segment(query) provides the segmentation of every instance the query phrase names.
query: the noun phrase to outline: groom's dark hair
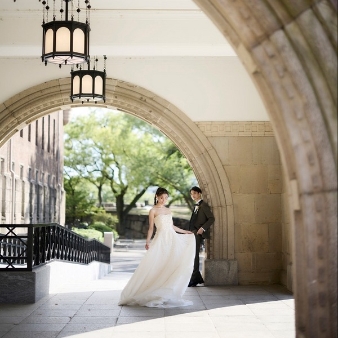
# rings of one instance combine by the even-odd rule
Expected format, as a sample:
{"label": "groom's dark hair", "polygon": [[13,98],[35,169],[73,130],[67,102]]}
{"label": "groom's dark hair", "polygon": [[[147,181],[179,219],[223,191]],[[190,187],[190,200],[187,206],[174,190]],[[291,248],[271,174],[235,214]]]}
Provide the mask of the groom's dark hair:
{"label": "groom's dark hair", "polygon": [[191,193],[191,191],[195,191],[201,194],[202,194],[202,191],[199,187],[195,186],[191,188],[190,191]]}

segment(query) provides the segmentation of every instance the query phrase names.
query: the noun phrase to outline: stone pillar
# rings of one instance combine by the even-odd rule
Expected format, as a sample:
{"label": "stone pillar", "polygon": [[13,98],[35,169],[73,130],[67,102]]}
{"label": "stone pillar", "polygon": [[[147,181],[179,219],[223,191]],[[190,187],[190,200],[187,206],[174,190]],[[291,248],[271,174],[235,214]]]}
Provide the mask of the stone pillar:
{"label": "stone pillar", "polygon": [[110,253],[114,252],[113,251],[114,243],[114,236],[112,232],[104,232],[104,245],[108,246],[110,249]]}
{"label": "stone pillar", "polygon": [[32,271],[0,271],[0,303],[34,303],[49,294],[50,276],[50,267],[47,265],[37,268]]}

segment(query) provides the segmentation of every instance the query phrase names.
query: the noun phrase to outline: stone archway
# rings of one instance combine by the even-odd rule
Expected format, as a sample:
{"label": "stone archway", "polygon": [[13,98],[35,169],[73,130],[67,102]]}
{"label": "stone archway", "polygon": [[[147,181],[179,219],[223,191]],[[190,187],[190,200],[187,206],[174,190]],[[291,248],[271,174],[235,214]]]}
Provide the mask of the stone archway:
{"label": "stone archway", "polygon": [[296,1],[282,0],[278,1],[260,0],[253,1],[241,0],[194,0],[212,20],[231,43],[257,87],[269,113],[287,176],[290,194],[290,203],[293,227],[294,256],[293,261],[297,337],[334,337],[337,333],[337,0],[302,0]]}
{"label": "stone archway", "polygon": [[[228,179],[218,156],[209,141],[199,128],[183,113],[169,102],[149,91],[133,84],[113,79],[107,79],[106,88],[106,103],[99,106],[104,107],[113,107],[134,115],[153,125],[161,131],[172,140],[189,161],[203,191],[204,196],[212,206],[216,221],[212,229],[211,239],[207,248],[207,258],[205,262],[205,282],[210,285],[233,284],[238,284],[237,269],[237,263],[234,259],[235,255],[234,220],[232,197]],[[69,97],[70,87],[70,79],[66,78],[47,82],[31,88],[20,93],[3,103],[0,112],[0,146],[15,133],[34,120],[42,116],[54,111],[82,105],[71,102]],[[223,275],[227,276],[227,281],[222,280],[219,273],[212,273],[216,271],[224,271]]]}

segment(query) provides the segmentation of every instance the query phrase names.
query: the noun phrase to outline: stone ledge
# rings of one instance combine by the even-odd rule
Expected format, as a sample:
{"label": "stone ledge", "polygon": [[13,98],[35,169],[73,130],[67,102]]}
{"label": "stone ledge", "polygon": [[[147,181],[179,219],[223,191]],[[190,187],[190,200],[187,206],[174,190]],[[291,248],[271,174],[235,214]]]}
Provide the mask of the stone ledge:
{"label": "stone ledge", "polygon": [[46,265],[37,268],[32,271],[0,271],[0,304],[30,303],[34,303],[56,290],[60,285],[68,283],[80,282],[84,283],[91,280],[99,279],[111,272],[112,268],[111,264],[100,263],[95,261],[87,265],[60,261],[54,261]]}
{"label": "stone ledge", "polygon": [[220,285],[218,286],[233,285],[238,285],[238,267],[237,260],[215,259],[206,259],[204,262],[204,266],[205,286],[215,286]]}

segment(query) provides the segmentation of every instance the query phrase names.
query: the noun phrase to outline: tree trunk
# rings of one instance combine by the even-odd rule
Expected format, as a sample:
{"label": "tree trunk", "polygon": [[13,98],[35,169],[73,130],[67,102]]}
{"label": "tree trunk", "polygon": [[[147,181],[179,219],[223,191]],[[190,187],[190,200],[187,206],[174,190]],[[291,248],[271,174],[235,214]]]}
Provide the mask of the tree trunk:
{"label": "tree trunk", "polygon": [[117,231],[120,236],[123,236],[125,233],[125,223],[124,204],[124,193],[122,196],[122,194],[116,196],[116,209],[118,221],[117,227]]}
{"label": "tree trunk", "polygon": [[98,188],[98,197],[99,207],[102,207],[102,185],[100,185],[96,188]]}

